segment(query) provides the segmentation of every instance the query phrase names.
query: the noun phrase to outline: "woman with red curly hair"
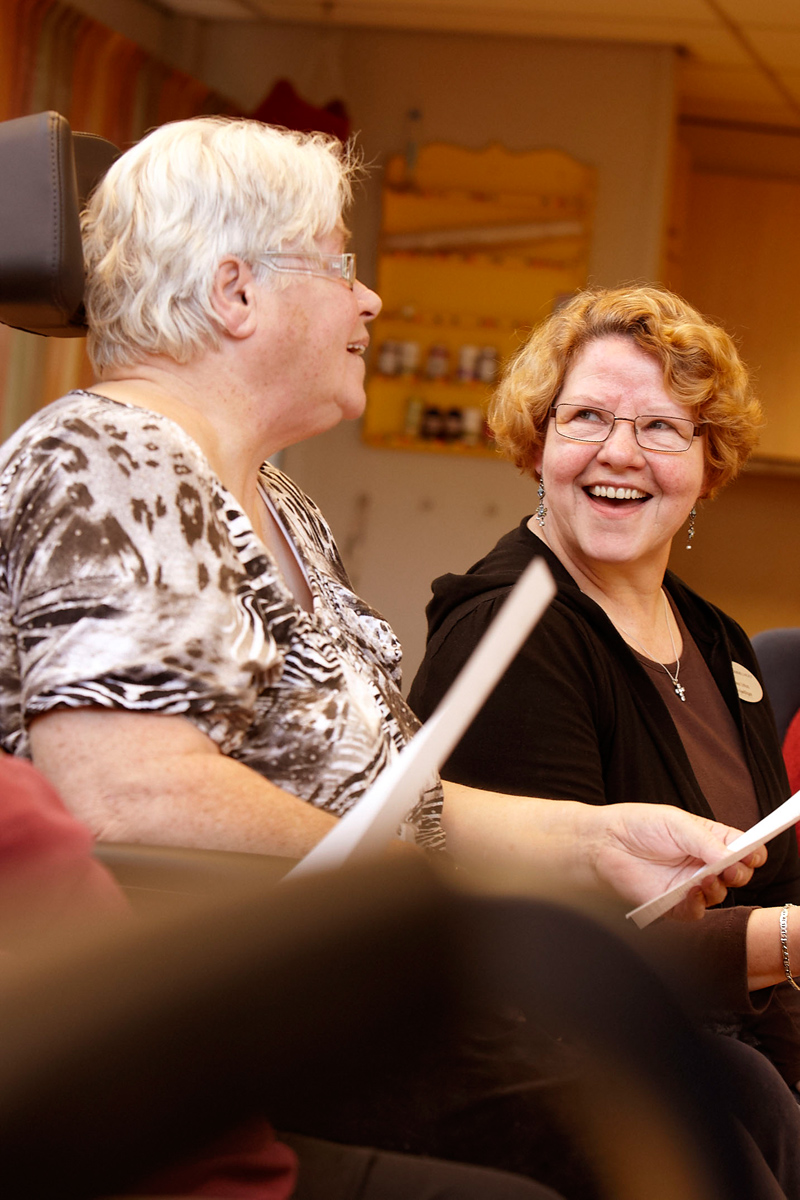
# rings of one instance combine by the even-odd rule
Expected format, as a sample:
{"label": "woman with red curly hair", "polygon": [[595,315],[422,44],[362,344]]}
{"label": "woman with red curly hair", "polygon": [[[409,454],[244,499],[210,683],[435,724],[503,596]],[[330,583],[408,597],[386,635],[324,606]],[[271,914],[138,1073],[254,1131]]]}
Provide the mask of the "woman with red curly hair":
{"label": "woman with red curly hair", "polygon": [[[762,413],[732,339],[678,297],[656,287],[580,292],[542,324],[506,369],[489,417],[500,451],[536,481],[538,508],[465,575],[446,575],[434,581],[427,655],[409,697],[419,716],[429,715],[530,559],[543,556],[559,584],[557,597],[444,768],[447,780],[511,795],[486,821],[514,828],[513,798],[531,794],[604,806],[632,800],[675,806],[746,829],[785,800],[790,792],[771,711],[750,642],[736,622],[688,588],[667,566],[673,540],[681,533],[691,549],[698,506],[736,476],[755,445]],[[800,1006],[786,959],[800,972],[800,922],[776,906],[800,902],[800,864],[793,830],[771,842],[767,864],[702,922],[727,999],[722,1006],[725,1025],[760,1043],[792,1086],[800,1082]],[[480,836],[474,824],[462,833],[480,854]]]}

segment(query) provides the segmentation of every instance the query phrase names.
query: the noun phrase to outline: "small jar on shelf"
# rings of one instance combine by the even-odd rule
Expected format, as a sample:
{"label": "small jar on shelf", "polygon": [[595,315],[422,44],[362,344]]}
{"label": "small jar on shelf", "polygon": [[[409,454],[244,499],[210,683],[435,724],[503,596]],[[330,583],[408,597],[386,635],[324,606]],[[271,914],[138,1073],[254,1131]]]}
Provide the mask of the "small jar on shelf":
{"label": "small jar on shelf", "polygon": [[398,343],[399,349],[398,359],[399,363],[399,374],[406,376],[415,376],[418,370],[420,357],[420,343],[414,340],[406,340]]}
{"label": "small jar on shelf", "polygon": [[443,432],[444,440],[455,443],[461,440],[463,431],[463,416],[461,408],[453,406],[444,414],[443,423]]}
{"label": "small jar on shelf", "polygon": [[464,445],[473,447],[481,444],[484,427],[484,412],[479,406],[470,406],[462,409],[462,430],[461,435]]}
{"label": "small jar on shelf", "polygon": [[475,370],[477,379],[486,384],[492,384],[496,382],[498,371],[498,355],[496,347],[488,345],[481,347],[477,357]]}
{"label": "small jar on shelf", "polygon": [[425,406],[423,398],[417,395],[411,395],[406,404],[403,432],[405,437],[413,440],[421,436],[421,431]]}
{"label": "small jar on shelf", "polygon": [[477,377],[476,371],[479,353],[479,346],[470,344],[464,344],[459,348],[457,372],[456,376],[459,382],[466,383],[473,382]]}
{"label": "small jar on shelf", "polygon": [[448,347],[442,343],[433,343],[429,349],[426,362],[425,371],[426,378],[433,381],[446,379],[449,374],[450,364]]}
{"label": "small jar on shelf", "polygon": [[397,374],[399,357],[399,342],[388,338],[379,346],[375,363],[375,369],[378,374],[387,377],[391,377]]}
{"label": "small jar on shelf", "polygon": [[437,405],[429,405],[424,408],[420,429],[420,437],[424,440],[443,440],[445,432],[445,416]]}

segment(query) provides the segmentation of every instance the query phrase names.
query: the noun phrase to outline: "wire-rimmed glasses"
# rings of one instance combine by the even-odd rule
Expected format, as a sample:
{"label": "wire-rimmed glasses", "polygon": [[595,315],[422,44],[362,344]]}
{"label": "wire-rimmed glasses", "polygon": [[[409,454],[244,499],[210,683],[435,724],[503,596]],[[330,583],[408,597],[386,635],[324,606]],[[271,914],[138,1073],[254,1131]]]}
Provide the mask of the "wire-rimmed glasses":
{"label": "wire-rimmed glasses", "polygon": [[642,449],[665,453],[679,453],[687,451],[695,438],[701,435],[703,429],[688,418],[654,414],[643,414],[633,418],[617,417],[610,411],[581,404],[561,403],[553,406],[550,411],[555,420],[556,432],[563,437],[576,441],[599,444],[607,440],[618,421],[631,423],[637,443]]}
{"label": "wire-rimmed glasses", "polygon": [[280,273],[296,273],[345,282],[349,288],[353,288],[356,276],[356,255],[351,252],[334,255],[299,252],[271,252],[258,260],[270,269]]}

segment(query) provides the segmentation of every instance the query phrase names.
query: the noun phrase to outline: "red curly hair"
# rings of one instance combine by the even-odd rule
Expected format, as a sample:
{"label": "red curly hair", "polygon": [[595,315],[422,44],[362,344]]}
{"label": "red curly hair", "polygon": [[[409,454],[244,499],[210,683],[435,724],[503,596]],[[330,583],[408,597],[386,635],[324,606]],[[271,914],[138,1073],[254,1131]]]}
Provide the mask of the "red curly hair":
{"label": "red curly hair", "polygon": [[591,289],[579,293],[536,328],[525,345],[508,364],[490,405],[489,421],[500,451],[524,472],[535,475],[534,458],[543,444],[551,405],[557,402],[567,373],[577,354],[588,342],[607,336],[626,336],[662,365],[664,386],[684,406],[695,423],[706,425],[705,441],[707,496],[712,497],[738,474],[754,448],[762,421],[762,409],[752,390],[748,372],[729,334],[702,316],[683,299],[665,289],[648,286],[633,286],[614,289]]}

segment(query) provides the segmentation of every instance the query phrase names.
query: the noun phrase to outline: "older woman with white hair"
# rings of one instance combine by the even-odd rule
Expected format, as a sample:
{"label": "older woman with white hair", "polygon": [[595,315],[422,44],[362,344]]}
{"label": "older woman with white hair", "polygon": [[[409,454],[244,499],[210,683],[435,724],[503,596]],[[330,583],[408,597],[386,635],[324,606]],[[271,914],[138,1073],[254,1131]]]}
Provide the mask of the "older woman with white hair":
{"label": "older woman with white hair", "polygon": [[[414,729],[391,678],[399,651],[387,625],[353,597],[329,532],[314,507],[266,459],[284,447],[361,413],[367,324],[381,308],[379,298],[357,280],[341,217],[354,167],[332,138],[295,136],[254,123],[210,119],[164,126],[122,157],[105,177],[84,218],[89,350],[99,378],[92,390],[71,393],[27,425],[7,448],[3,539],[16,570],[13,619],[23,626],[22,653],[5,637],[6,674],[16,681],[3,695],[2,744],[39,764],[99,837],[301,855],[323,835]],[[438,795],[426,796],[415,819],[423,843],[439,844]],[[35,527],[24,522],[35,489]]]}

